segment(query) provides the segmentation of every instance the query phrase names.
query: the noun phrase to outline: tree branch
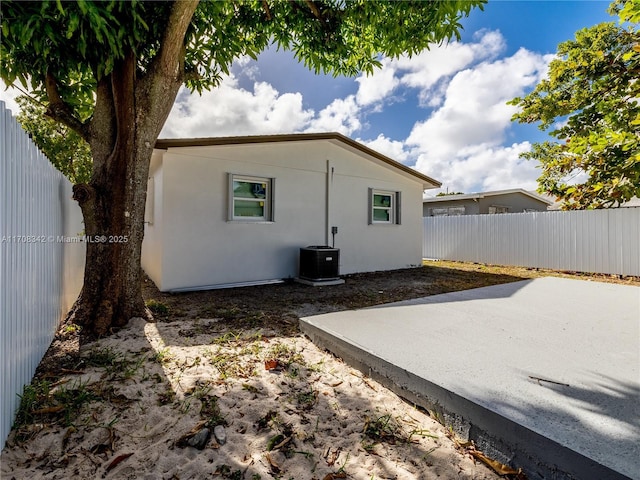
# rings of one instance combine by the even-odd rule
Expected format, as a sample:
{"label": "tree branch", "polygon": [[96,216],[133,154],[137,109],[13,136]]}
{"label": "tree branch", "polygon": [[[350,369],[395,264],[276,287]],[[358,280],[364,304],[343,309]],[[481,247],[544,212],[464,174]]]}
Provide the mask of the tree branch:
{"label": "tree branch", "polygon": [[316,4],[313,0],[304,0],[304,2],[308,8],[308,10],[300,6],[298,0],[290,0],[290,3],[294,10],[301,12],[305,15],[310,18],[314,18],[319,21],[323,28],[327,29],[327,19],[325,18]]}
{"label": "tree branch", "polygon": [[89,134],[88,125],[82,122],[74,115],[72,110],[66,102],[62,98],[60,94],[56,78],[52,73],[48,71],[45,78],[45,86],[49,104],[47,108],[46,115],[63,124],[75,131],[86,141],[89,142]]}
{"label": "tree branch", "polygon": [[313,14],[320,22],[324,24],[325,23],[325,19],[322,15],[319,9],[313,0],[306,0],[306,3],[309,8]]}
{"label": "tree branch", "polygon": [[163,74],[174,77],[183,75],[183,66],[184,56],[182,53],[186,32],[196,8],[199,4],[199,0],[182,0],[174,2],[161,43],[161,47],[157,63]]}
{"label": "tree branch", "polygon": [[90,122],[89,130],[91,134],[91,140],[90,145],[93,158],[93,172],[101,171],[104,166],[104,160],[112,150],[115,143],[116,135],[116,127],[114,101],[111,85],[111,73],[107,76],[103,77],[97,82],[95,107]]}
{"label": "tree branch", "polygon": [[[139,83],[140,103],[145,103],[151,99],[150,103],[145,104],[146,114],[144,120],[151,129],[159,133],[171,109],[175,95],[185,76],[185,35],[200,0],[178,0],[173,3],[167,22],[167,26],[162,37],[160,51],[153,61],[149,69]],[[172,97],[170,102],[157,100]]]}
{"label": "tree branch", "polygon": [[267,20],[271,21],[272,20],[272,16],[268,5],[267,0],[262,0],[262,6],[266,14],[266,16]]}

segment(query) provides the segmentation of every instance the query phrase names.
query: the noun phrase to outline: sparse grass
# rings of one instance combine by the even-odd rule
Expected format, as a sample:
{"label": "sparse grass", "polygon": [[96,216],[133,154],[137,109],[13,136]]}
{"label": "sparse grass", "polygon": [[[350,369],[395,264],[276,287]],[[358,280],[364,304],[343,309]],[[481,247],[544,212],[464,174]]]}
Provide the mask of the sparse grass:
{"label": "sparse grass", "polygon": [[237,378],[248,378],[256,375],[256,361],[248,361],[240,354],[234,351],[229,351],[218,348],[215,352],[208,350],[205,355],[211,363],[218,371],[222,380]]}
{"label": "sparse grass", "polygon": [[257,395],[258,394],[262,391],[255,386],[245,383],[241,385],[243,389],[249,392]]}
{"label": "sparse grass", "polygon": [[265,354],[265,359],[270,359],[277,360],[279,364],[286,368],[290,367],[293,363],[303,366],[305,365],[304,357],[292,347],[286,343],[282,342],[279,342],[269,348]]}
{"label": "sparse grass", "polygon": [[[367,451],[372,451],[377,443],[385,443],[394,445],[398,443],[411,443],[416,441],[414,437],[427,438],[438,438],[438,436],[432,434],[429,430],[416,427],[417,423],[414,419],[402,419],[394,416],[389,413],[373,417],[365,417],[365,424],[363,430],[363,437],[362,442],[363,448]],[[413,427],[410,430],[406,427]]]}
{"label": "sparse grass", "polygon": [[413,437],[416,437],[425,438],[425,437],[437,439],[438,437],[437,435],[433,435],[429,430],[425,429],[412,429],[408,434],[406,440],[407,442],[411,442],[413,441]]}
{"label": "sparse grass", "polygon": [[175,401],[176,395],[173,389],[168,385],[165,386],[165,391],[159,394],[158,395],[158,404],[160,405],[164,405],[171,404]]}
{"label": "sparse grass", "polygon": [[[236,480],[241,480],[245,477],[242,471],[238,469],[234,470],[229,465],[223,464],[216,468],[213,476],[218,477],[225,479]],[[258,474],[258,480],[260,477]]]}
{"label": "sparse grass", "polygon": [[319,373],[323,373],[325,365],[324,364],[324,360],[323,358],[320,362],[313,364],[307,365],[307,369],[311,372]]}
{"label": "sparse grass", "polygon": [[267,413],[256,422],[256,427],[258,431],[263,430],[267,428],[273,424],[277,424],[279,421],[279,417],[277,412],[273,410],[269,410]]}
{"label": "sparse grass", "polygon": [[370,450],[378,443],[384,442],[394,444],[400,441],[406,441],[406,437],[402,428],[398,421],[389,413],[373,418],[366,417],[363,432],[365,439],[363,439],[363,446],[366,450]]}
{"label": "sparse grass", "polygon": [[345,474],[346,477],[346,471],[345,469],[350,457],[350,453],[347,453],[345,460],[336,473],[336,474],[340,475],[341,474]]}
{"label": "sparse grass", "polygon": [[309,391],[299,392],[296,396],[296,401],[298,406],[303,410],[311,410],[317,402],[318,398],[318,391],[311,389]]}
{"label": "sparse grass", "polygon": [[100,368],[104,369],[105,373],[112,379],[129,379],[135,376],[140,369],[143,368],[147,358],[144,354],[138,355],[136,359],[134,360],[119,352],[110,347],[90,350],[83,358],[85,365],[92,367]]}
{"label": "sparse grass", "polygon": [[189,392],[185,392],[185,395],[191,396],[199,400],[201,405],[200,410],[200,417],[205,423],[205,427],[212,428],[218,425],[228,426],[228,424],[218,405],[219,396],[209,394],[213,387],[209,382],[200,382]]}
{"label": "sparse grass", "polygon": [[80,332],[82,329],[82,327],[76,324],[70,323],[71,324],[66,324],[63,328],[63,333],[66,334],[72,334]]}
{"label": "sparse grass", "polygon": [[18,431],[18,439],[23,440],[29,437],[29,426],[38,423],[60,423],[66,427],[72,425],[88,403],[102,399],[87,384],[77,381],[68,387],[60,382],[52,383],[45,381],[36,381],[24,387],[23,393],[20,397],[21,401],[15,420],[14,426]]}
{"label": "sparse grass", "polygon": [[170,310],[168,306],[162,302],[154,299],[150,299],[145,302],[146,307],[155,315],[162,316],[166,316],[169,314]]}
{"label": "sparse grass", "polygon": [[108,369],[112,369],[116,367],[120,367],[125,361],[123,354],[109,347],[104,348],[96,348],[89,351],[83,358],[85,364],[92,367],[96,367]]}
{"label": "sparse grass", "polygon": [[245,346],[242,349],[239,353],[242,355],[253,355],[258,356],[262,352],[264,348],[263,344],[261,340],[256,340]]}
{"label": "sparse grass", "polygon": [[[403,271],[348,276],[346,285],[335,288],[311,289],[293,284],[170,295],[150,290],[147,305],[159,322],[171,320],[180,312],[190,317],[180,326],[166,325],[167,335],[181,327],[180,337],[190,337],[185,343],[168,336],[162,339],[160,350],[125,353],[113,347],[84,350],[70,362],[46,371],[48,382],[36,379],[24,392],[16,424],[22,435],[32,436],[52,425],[74,429],[70,443],[98,426],[109,429],[117,422],[129,422],[123,410],[130,407],[129,417],[144,415],[157,399],[163,415],[179,417],[182,413],[194,417],[193,421],[211,427],[229,422],[236,432],[236,410],[252,409],[252,419],[264,415],[253,426],[244,423],[242,433],[248,436],[258,432],[263,440],[258,449],[283,452],[288,460],[303,455],[320,469],[331,468],[333,478],[350,478],[344,470],[356,468],[359,445],[351,452],[355,462],[348,466],[349,452],[338,453],[335,465],[322,462],[325,431],[331,436],[344,427],[342,418],[359,418],[361,446],[370,451],[377,447],[386,453],[395,451],[388,445],[410,443],[423,455],[420,461],[437,463],[436,446],[422,449],[421,437],[437,437],[409,417],[377,409],[374,399],[367,405],[369,418],[365,419],[360,411],[352,411],[349,402],[343,402],[345,388],[359,388],[359,382],[353,382],[331,363],[307,355],[306,347],[295,345],[292,337],[298,336],[296,310],[302,315],[351,308],[360,308],[380,303],[502,283],[549,274],[541,271],[449,262],[435,262],[426,267]],[[54,383],[52,374],[70,376],[69,371],[79,372],[87,367],[101,369],[107,374],[94,384]],[[237,464],[229,462],[233,467],[219,466],[216,477],[260,479],[260,474],[236,470]],[[226,393],[235,389],[244,390],[243,400],[227,411]],[[254,378],[254,374],[263,372],[269,359],[277,365],[273,373]],[[127,384],[128,399],[120,393],[119,384],[113,380],[132,379]],[[200,381],[182,395],[184,385],[193,385],[193,375],[200,375]],[[78,326],[66,325],[61,333],[76,334]],[[141,401],[146,389],[154,393],[146,403]],[[272,473],[268,477],[288,479],[287,473]],[[212,365],[218,370],[203,375],[203,370]],[[334,409],[327,415],[319,413],[324,408]],[[184,346],[193,349],[185,353],[179,350]],[[210,316],[199,319],[205,309]],[[437,438],[447,440],[444,433]]]}
{"label": "sparse grass", "polygon": [[245,315],[243,309],[239,307],[234,305],[227,307],[219,307],[215,305],[211,305],[206,307],[203,311],[204,314],[207,314],[215,318],[219,318],[225,320],[233,320],[238,319]]}
{"label": "sparse grass", "polygon": [[158,351],[153,355],[152,359],[158,363],[162,365],[170,362],[174,359],[174,355],[171,353],[169,348],[165,348],[163,349]]}

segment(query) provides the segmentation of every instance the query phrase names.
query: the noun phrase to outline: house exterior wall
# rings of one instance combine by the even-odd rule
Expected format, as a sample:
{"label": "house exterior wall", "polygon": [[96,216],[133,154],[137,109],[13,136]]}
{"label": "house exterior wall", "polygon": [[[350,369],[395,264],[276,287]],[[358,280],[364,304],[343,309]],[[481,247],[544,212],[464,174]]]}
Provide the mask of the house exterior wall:
{"label": "house exterior wall", "polygon": [[535,199],[527,195],[520,193],[507,193],[509,194],[491,195],[476,199],[464,199],[423,203],[423,216],[433,216],[432,209],[436,208],[465,207],[465,215],[489,214],[489,208],[493,206],[508,207],[509,209],[507,213],[520,213],[530,209],[538,211],[547,211],[547,203]]}
{"label": "house exterior wall", "polygon": [[521,213],[529,209],[533,209],[537,211],[547,211],[547,203],[535,199],[526,195],[519,193],[511,193],[502,195],[490,196],[479,199],[480,207],[480,213],[488,215],[490,206],[505,206],[509,207],[508,213]]}
{"label": "house exterior wall", "polygon": [[[344,172],[337,166],[332,185],[331,220],[329,227],[338,225],[338,233],[335,238],[335,247],[341,249],[341,273],[345,274],[365,271],[386,270],[421,265],[422,260],[421,251],[415,248],[415,243],[421,243],[421,209],[422,189],[421,185],[394,175],[388,169],[376,168],[368,168],[368,177],[363,176],[362,171]],[[369,188],[386,191],[401,191],[401,224],[368,224],[368,198]]]}
{"label": "house exterior wall", "polygon": [[147,201],[145,209],[145,234],[143,242],[141,261],[142,268],[147,274],[156,284],[158,288],[162,288],[163,258],[163,239],[162,235],[163,219],[162,211],[163,207],[163,164],[161,151],[154,151],[150,164],[148,189],[147,192]]}
{"label": "house exterior wall", "polygon": [[[314,141],[170,148],[162,154],[161,164],[152,168],[154,181],[154,220],[147,225],[143,249],[143,267],[162,291],[225,286],[297,277],[300,246],[332,244],[331,226],[336,226],[335,247],[340,249],[340,274],[400,268],[421,263],[422,196],[423,186],[420,180],[402,172],[398,172],[337,142],[324,140]],[[274,222],[228,221],[229,173],[274,179]],[[400,225],[368,225],[368,200],[369,188],[401,192],[402,217]]]}
{"label": "house exterior wall", "polygon": [[432,209],[435,208],[439,209],[443,208],[458,207],[465,207],[465,215],[472,215],[480,213],[480,208],[478,200],[468,199],[465,200],[459,200],[442,202],[426,203],[423,204],[423,216],[433,216]]}

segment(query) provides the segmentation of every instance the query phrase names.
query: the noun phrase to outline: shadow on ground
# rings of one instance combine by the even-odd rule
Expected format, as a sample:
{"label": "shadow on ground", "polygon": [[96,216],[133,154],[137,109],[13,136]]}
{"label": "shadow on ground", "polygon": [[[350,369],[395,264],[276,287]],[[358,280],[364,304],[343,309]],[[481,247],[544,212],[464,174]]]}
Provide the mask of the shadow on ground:
{"label": "shadow on ground", "polygon": [[298,317],[344,310],[355,309],[456,291],[520,281],[526,277],[475,271],[470,271],[434,266],[391,271],[356,274],[344,276],[345,283],[341,285],[314,287],[291,282],[259,286],[181,293],[161,293],[149,279],[145,279],[144,290],[145,299],[157,302],[166,307],[166,314],[158,311],[154,315],[159,322],[169,319],[189,318],[194,319],[221,318],[228,322],[231,328],[246,328],[267,327],[288,334],[298,332]]}
{"label": "shadow on ground", "polygon": [[[78,332],[68,326],[62,329],[38,369],[33,385],[46,385],[46,395],[28,408],[19,428],[14,430],[2,454],[2,478],[156,478],[177,479],[202,478],[203,473],[221,478],[307,478],[312,479],[365,478],[496,478],[491,472],[458,451],[439,424],[425,424],[430,419],[399,400],[387,390],[319,350],[298,333],[298,316],[371,306],[389,302],[520,280],[516,277],[433,267],[347,276],[344,286],[312,287],[292,283],[203,292],[162,294],[147,280],[144,286],[146,300],[154,300],[156,323],[133,320],[128,327],[107,338],[81,345]],[[211,436],[202,451],[186,444],[195,434],[218,425],[226,429],[226,443]]]}

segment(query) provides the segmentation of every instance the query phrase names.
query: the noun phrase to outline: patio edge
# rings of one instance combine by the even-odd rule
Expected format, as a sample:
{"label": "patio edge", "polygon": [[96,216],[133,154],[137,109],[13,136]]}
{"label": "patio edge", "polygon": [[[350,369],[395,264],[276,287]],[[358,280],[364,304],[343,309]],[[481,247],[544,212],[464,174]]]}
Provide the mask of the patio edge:
{"label": "patio edge", "polygon": [[461,396],[384,360],[352,343],[313,324],[312,318],[302,318],[299,323],[301,331],[318,347],[327,350],[413,404],[427,410],[442,424],[453,429],[457,436],[464,441],[472,441],[487,456],[516,469],[521,468],[530,479],[559,480],[593,479],[630,480],[627,476],[595,461]]}

